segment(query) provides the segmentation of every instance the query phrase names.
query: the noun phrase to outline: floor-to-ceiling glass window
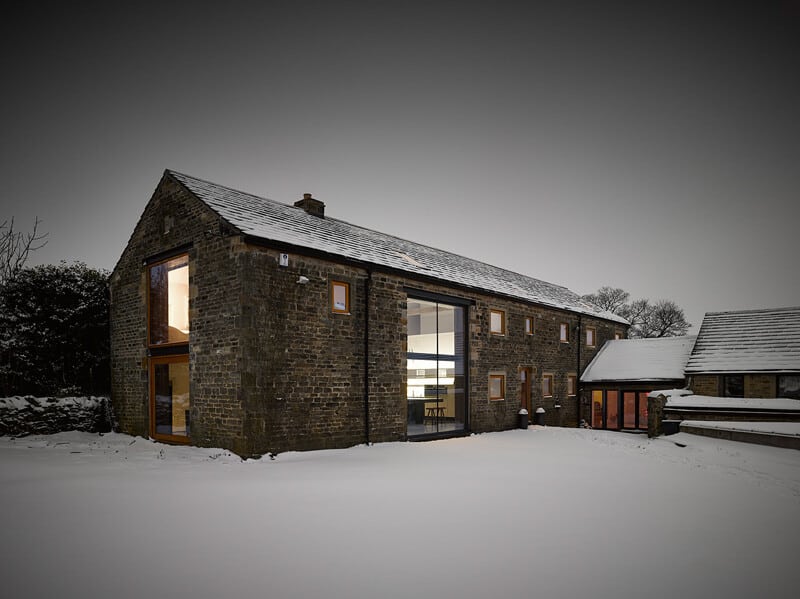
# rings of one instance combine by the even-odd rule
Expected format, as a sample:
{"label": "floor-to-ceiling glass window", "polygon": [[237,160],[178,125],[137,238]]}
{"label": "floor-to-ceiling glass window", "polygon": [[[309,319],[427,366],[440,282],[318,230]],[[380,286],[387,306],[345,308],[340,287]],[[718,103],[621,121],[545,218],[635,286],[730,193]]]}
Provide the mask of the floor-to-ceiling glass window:
{"label": "floor-to-ceiling glass window", "polygon": [[409,297],[407,304],[407,435],[412,436],[465,430],[466,422],[467,400],[465,366],[465,307],[429,300]]}
{"label": "floor-to-ceiling glass window", "polygon": [[189,353],[189,265],[188,256],[184,254],[148,265],[148,344],[151,355],[149,360],[150,398],[150,433],[154,438],[165,441],[188,442],[190,434]]}

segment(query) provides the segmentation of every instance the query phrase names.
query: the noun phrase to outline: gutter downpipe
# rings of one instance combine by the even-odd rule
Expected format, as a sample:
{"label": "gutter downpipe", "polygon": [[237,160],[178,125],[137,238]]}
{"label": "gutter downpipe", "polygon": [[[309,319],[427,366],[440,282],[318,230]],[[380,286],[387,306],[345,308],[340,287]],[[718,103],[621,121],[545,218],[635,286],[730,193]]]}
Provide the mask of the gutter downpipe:
{"label": "gutter downpipe", "polygon": [[577,421],[576,425],[579,429],[582,415],[581,392],[579,381],[580,381],[581,371],[581,352],[582,330],[582,316],[579,312],[578,317],[577,353],[577,362],[575,388],[577,404]]}
{"label": "gutter downpipe", "polygon": [[370,398],[369,389],[369,300],[371,284],[372,271],[368,268],[366,272],[367,276],[365,280],[365,290],[364,307],[365,311],[364,320],[364,395],[365,425],[365,437],[367,446],[370,446],[370,433],[369,402]]}

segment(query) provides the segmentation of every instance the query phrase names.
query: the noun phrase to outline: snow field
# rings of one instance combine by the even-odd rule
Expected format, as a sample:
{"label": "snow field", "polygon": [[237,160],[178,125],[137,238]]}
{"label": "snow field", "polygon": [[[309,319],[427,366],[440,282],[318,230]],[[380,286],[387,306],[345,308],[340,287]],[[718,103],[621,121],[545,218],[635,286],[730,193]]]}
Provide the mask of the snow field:
{"label": "snow field", "polygon": [[604,431],[533,428],[426,443],[390,443],[339,450],[281,454],[275,459],[242,461],[225,450],[167,446],[124,435],[73,433],[0,440],[0,529],[3,533],[0,573],[9,597],[207,597],[328,598],[485,597],[792,597],[800,531],[800,452],[683,435],[657,439]]}

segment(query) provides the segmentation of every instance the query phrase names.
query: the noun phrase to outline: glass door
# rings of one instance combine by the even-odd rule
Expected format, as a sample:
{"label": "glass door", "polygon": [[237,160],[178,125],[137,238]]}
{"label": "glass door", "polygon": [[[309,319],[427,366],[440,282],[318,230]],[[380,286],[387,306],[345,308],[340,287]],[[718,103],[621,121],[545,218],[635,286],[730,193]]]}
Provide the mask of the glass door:
{"label": "glass door", "polygon": [[407,433],[410,437],[422,435],[464,430],[466,423],[465,330],[465,311],[463,307],[427,300],[408,298],[407,307]]}

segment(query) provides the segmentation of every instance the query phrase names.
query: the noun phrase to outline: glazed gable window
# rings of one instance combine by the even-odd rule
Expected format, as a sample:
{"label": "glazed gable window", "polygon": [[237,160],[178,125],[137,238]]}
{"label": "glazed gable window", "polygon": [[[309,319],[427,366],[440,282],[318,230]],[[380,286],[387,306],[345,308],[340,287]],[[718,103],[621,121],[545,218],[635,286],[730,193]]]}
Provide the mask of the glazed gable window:
{"label": "glazed gable window", "polygon": [[505,335],[506,330],[505,311],[492,309],[490,312],[490,333],[496,335]]}
{"label": "glazed gable window", "polygon": [[531,317],[526,317],[525,320],[525,334],[529,335],[533,335],[534,333],[534,325],[533,318]]}
{"label": "glazed gable window", "polygon": [[150,346],[187,343],[189,336],[189,278],[188,255],[182,255],[150,266],[148,270],[148,339]]}
{"label": "glazed gable window", "polygon": [[570,339],[569,338],[569,323],[561,322],[559,329],[559,335],[560,341],[564,343],[568,343]]}
{"label": "glazed gable window", "polygon": [[586,331],[586,347],[596,347],[596,329],[592,327],[587,327],[585,333]]}
{"label": "glazed gable window", "polygon": [[350,299],[349,284],[347,283],[336,281],[331,281],[331,309],[333,313],[350,314]]}

